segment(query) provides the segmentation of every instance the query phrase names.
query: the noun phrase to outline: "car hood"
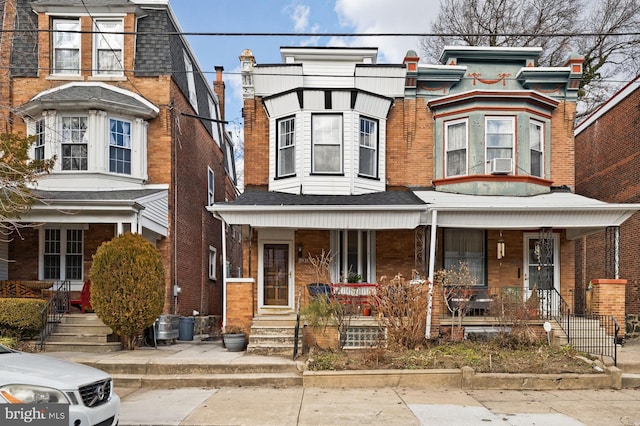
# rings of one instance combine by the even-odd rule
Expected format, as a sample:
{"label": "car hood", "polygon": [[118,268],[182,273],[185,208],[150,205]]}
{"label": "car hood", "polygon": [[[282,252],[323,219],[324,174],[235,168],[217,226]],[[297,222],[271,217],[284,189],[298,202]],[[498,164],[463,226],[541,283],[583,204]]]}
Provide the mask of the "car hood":
{"label": "car hood", "polygon": [[0,385],[16,383],[37,385],[50,387],[63,390],[74,390],[82,386],[110,378],[110,375],[98,369],[80,364],[45,356],[21,352],[0,353]]}

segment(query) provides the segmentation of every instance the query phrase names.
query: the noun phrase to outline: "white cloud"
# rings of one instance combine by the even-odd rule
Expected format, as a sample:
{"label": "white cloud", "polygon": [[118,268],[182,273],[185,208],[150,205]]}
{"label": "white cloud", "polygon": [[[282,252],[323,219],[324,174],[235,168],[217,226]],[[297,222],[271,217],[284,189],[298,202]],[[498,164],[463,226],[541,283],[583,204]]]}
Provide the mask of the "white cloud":
{"label": "white cloud", "polygon": [[[335,9],[342,27],[351,29],[356,33],[429,33],[431,22],[437,15],[439,4],[436,0],[336,0]],[[355,37],[346,43],[351,46],[379,47],[379,62],[398,63],[402,61],[407,51],[412,49],[419,53],[419,38],[415,37]]]}
{"label": "white cloud", "polygon": [[309,24],[310,6],[306,5],[298,4],[291,4],[287,6],[286,5],[285,10],[294,23],[294,30],[298,32],[305,32]]}

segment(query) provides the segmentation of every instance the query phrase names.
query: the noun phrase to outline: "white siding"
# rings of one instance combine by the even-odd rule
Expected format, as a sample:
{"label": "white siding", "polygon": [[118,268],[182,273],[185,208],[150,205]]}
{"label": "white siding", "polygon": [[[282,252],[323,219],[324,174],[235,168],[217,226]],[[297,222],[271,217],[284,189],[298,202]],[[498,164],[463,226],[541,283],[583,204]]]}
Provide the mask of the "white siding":
{"label": "white siding", "polygon": [[277,118],[291,114],[299,110],[300,108],[298,98],[296,93],[292,92],[284,95],[269,99],[265,100],[264,104],[268,111],[271,117]]}
{"label": "white siding", "polygon": [[364,114],[372,116],[376,118],[386,118],[391,102],[387,99],[373,96],[362,93],[359,93],[356,100],[355,106],[355,110],[362,112]]}
{"label": "white siding", "polygon": [[400,97],[404,97],[404,89],[406,70],[401,67],[360,67],[356,69],[355,87],[364,90],[393,98]]}
{"label": "white siding", "polygon": [[312,110],[321,111],[325,109],[325,91],[304,91],[304,110]]}
{"label": "white siding", "polygon": [[277,66],[272,66],[258,67],[254,68],[253,81],[255,93],[256,96],[268,96],[277,93],[288,91],[303,86],[302,67],[286,66]]}

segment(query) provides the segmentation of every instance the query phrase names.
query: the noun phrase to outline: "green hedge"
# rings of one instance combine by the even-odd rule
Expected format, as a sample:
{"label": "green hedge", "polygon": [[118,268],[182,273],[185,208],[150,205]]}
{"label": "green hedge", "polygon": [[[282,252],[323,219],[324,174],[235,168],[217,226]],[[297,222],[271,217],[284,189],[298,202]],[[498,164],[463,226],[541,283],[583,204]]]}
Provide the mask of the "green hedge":
{"label": "green hedge", "polygon": [[47,302],[41,299],[21,298],[0,298],[0,335],[18,337],[31,337],[37,335],[43,326],[41,312]]}

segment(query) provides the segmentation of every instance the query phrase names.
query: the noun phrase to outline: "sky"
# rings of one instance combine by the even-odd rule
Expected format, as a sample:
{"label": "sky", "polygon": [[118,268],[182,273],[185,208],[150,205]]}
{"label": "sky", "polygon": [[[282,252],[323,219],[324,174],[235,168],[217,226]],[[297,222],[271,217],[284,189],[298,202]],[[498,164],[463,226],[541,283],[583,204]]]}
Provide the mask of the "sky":
{"label": "sky", "polygon": [[[170,0],[170,4],[183,32],[291,33],[427,33],[438,12],[439,0]],[[411,49],[419,53],[419,40],[415,37],[352,37],[345,39],[331,37],[219,36],[194,35],[187,38],[201,68],[207,75],[210,82],[215,78],[214,66],[224,66],[224,79],[226,87],[225,117],[228,122],[227,129],[236,137],[242,137],[240,65],[238,57],[244,49],[251,49],[258,64],[281,63],[279,48],[283,46],[346,46],[378,48],[378,63],[401,63],[407,51]]]}

